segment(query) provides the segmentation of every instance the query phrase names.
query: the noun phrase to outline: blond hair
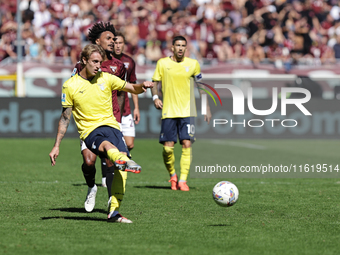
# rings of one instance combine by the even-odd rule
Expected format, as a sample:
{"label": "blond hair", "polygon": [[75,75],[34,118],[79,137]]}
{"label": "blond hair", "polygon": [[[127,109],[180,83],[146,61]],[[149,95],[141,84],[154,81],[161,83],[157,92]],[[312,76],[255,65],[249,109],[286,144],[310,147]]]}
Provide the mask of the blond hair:
{"label": "blond hair", "polygon": [[100,45],[92,44],[87,44],[83,49],[80,55],[80,61],[83,68],[85,65],[84,61],[83,63],[83,57],[87,61],[93,53],[98,52],[104,60],[106,55],[106,54],[104,50]]}

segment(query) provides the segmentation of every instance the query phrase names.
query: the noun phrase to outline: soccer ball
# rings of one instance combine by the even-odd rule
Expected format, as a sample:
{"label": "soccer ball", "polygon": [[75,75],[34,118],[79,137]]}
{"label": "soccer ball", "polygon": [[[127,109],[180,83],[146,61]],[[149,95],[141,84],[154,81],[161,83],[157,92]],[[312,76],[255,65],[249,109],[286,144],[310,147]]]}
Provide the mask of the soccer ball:
{"label": "soccer ball", "polygon": [[239,194],[238,188],[232,183],[228,181],[221,181],[214,186],[212,194],[213,196],[214,201],[219,205],[223,207],[228,207],[233,205],[237,202]]}

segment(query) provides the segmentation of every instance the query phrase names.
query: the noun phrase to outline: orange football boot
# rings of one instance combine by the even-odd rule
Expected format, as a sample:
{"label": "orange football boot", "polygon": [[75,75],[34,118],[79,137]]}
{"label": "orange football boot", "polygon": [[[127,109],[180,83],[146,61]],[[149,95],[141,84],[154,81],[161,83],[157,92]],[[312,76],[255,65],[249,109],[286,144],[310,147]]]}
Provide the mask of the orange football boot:
{"label": "orange football boot", "polygon": [[178,184],[177,189],[183,191],[189,191],[189,188],[186,181],[184,182],[178,182]]}
{"label": "orange football boot", "polygon": [[171,189],[173,190],[177,190],[177,183],[178,179],[176,174],[170,178],[169,182],[171,182]]}

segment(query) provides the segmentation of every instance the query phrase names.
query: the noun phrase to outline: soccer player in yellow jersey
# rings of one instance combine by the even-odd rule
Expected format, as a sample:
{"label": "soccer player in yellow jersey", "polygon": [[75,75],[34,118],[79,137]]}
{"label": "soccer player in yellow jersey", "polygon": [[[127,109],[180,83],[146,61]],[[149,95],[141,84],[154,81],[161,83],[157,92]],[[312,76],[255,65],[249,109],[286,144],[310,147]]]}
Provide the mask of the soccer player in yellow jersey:
{"label": "soccer player in yellow jersey", "polygon": [[[49,155],[53,167],[59,154],[59,146],[67,130],[72,113],[76,123],[80,137],[85,143],[88,149],[97,155],[100,155],[111,160],[119,170],[141,171],[141,167],[128,157],[130,156],[118,124],[113,114],[112,107],[112,90],[121,90],[132,93],[137,94],[144,92],[148,88],[152,88],[154,83],[146,81],[140,84],[134,84],[128,83],[111,74],[99,71],[102,62],[105,56],[105,52],[101,46],[94,44],[86,45],[81,54],[81,62],[84,67],[80,72],[69,79],[63,84],[61,101],[63,108],[59,122],[57,134],[54,146]],[[109,206],[108,222],[113,222],[132,223],[132,221],[125,218],[119,213],[120,201],[115,196],[111,196]]]}
{"label": "soccer player in yellow jersey", "polygon": [[[191,152],[191,143],[195,140],[194,133],[195,132],[194,119],[196,112],[195,100],[193,92],[194,88],[191,78],[198,82],[202,77],[198,61],[184,56],[188,45],[184,36],[177,36],[173,38],[172,49],[173,55],[169,57],[163,58],[157,62],[156,69],[152,78],[154,85],[152,92],[154,104],[157,109],[162,109],[162,121],[159,141],[163,146],[163,159],[166,167],[170,175],[171,189],[175,190],[190,191],[187,183],[187,179],[190,167],[192,157]],[[174,145],[177,141],[177,135],[182,146],[182,151],[180,163],[181,172],[179,180],[175,171],[174,164],[175,160],[174,153]],[[159,82],[162,82],[162,88],[163,102],[159,99],[157,86]],[[209,123],[211,117],[209,105],[207,108],[207,114],[204,119]]]}

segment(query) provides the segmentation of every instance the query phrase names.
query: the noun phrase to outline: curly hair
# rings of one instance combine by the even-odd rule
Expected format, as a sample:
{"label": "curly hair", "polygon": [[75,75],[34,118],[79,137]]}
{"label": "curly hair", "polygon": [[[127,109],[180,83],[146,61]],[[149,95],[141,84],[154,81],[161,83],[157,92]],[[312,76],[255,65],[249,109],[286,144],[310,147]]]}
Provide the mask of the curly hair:
{"label": "curly hair", "polygon": [[114,36],[116,35],[116,31],[113,25],[109,22],[103,23],[104,22],[99,22],[95,24],[89,30],[88,37],[91,42],[91,43],[95,44],[97,39],[100,37],[103,32],[107,31],[112,32]]}

